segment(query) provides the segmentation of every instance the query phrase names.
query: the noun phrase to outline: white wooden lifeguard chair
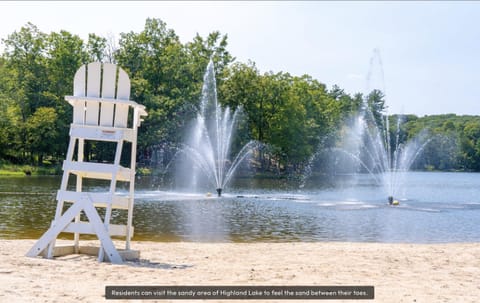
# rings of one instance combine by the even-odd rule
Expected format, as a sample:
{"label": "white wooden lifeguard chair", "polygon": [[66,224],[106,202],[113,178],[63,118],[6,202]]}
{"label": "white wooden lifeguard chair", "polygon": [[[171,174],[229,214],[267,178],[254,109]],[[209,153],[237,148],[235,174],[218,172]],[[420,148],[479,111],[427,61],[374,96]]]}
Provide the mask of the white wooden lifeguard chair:
{"label": "white wooden lifeguard chair", "polygon": [[[130,80],[125,71],[113,64],[94,62],[79,68],[74,77],[74,95],[64,97],[73,107],[73,122],[70,129],[70,140],[66,158],[63,165],[63,176],[60,189],[57,194],[57,206],[55,216],[51,226],[28,252],[26,256],[33,257],[42,255],[48,258],[74,253],[98,253],[98,261],[103,261],[105,256],[112,263],[122,263],[124,259],[138,258],[138,251],[130,250],[130,241],[133,236],[133,223],[134,189],[136,158],[137,132],[142,117],[147,115],[145,107],[130,100]],[[113,163],[88,162],[84,161],[84,147],[86,141],[104,141],[117,143]],[[82,183],[83,178],[110,180],[109,191],[99,192],[84,191]],[[79,247],[79,234],[96,235],[101,242],[98,250],[91,247]],[[127,210],[127,221],[125,225],[110,224],[112,209]],[[74,233],[74,246],[55,247],[55,241],[60,233]],[[124,141],[131,142],[131,156],[130,167],[124,167],[120,164],[123,145]],[[125,250],[117,250],[110,236],[125,237]],[[116,191],[117,181],[129,182],[129,194],[121,194]],[[76,175],[76,190],[70,190],[68,184],[70,175]],[[105,212],[103,221],[97,210],[105,207]],[[89,221],[81,221],[82,210]],[[64,212],[64,206],[67,202],[71,206]],[[77,156],[75,160],[75,148]]]}

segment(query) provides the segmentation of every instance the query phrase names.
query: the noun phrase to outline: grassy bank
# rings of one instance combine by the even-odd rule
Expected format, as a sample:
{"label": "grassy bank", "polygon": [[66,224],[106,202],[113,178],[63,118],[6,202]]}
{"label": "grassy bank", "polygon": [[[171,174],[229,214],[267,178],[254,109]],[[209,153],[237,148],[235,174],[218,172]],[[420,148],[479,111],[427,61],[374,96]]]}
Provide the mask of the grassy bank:
{"label": "grassy bank", "polygon": [[62,171],[61,166],[57,165],[40,166],[22,165],[16,164],[0,163],[0,176],[11,176],[46,175],[60,175]]}

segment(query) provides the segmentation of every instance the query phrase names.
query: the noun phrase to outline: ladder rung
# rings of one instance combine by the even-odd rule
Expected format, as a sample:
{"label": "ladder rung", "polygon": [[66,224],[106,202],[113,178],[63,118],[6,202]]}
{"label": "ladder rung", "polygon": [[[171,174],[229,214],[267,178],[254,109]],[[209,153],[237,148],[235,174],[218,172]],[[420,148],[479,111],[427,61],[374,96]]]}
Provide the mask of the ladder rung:
{"label": "ladder rung", "polygon": [[[94,228],[92,224],[88,222],[79,222],[77,223],[73,222],[69,224],[68,224],[62,232],[76,233],[85,234],[90,234],[95,235],[96,233]],[[110,236],[126,236],[127,226],[125,225],[109,224],[109,227],[108,232]],[[133,237],[134,228],[135,227],[131,226],[131,234]]]}
{"label": "ladder rung", "polygon": [[83,198],[86,198],[92,201],[95,207],[102,207],[106,208],[111,202],[113,209],[128,209],[129,203],[129,196],[121,196],[116,194],[112,195],[109,193],[99,192],[101,193],[93,192],[81,192],[67,191],[59,190],[57,193],[57,200],[64,201],[75,202]]}
{"label": "ladder rung", "polygon": [[108,180],[112,180],[112,174],[116,173],[117,181],[130,181],[131,173],[131,169],[123,167],[119,165],[111,164],[100,163],[84,162],[68,161],[64,161],[63,166],[63,170],[84,178],[90,178]]}

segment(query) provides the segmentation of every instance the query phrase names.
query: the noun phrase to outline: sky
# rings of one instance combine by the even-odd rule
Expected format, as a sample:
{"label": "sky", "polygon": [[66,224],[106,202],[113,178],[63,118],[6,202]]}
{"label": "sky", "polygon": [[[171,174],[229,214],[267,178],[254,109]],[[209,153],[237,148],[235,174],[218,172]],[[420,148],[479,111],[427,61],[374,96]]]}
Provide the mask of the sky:
{"label": "sky", "polygon": [[480,115],[480,2],[476,1],[331,1],[210,1],[143,1],[56,1],[12,2],[0,1],[0,39],[4,39],[30,21],[44,32],[66,30],[85,39],[92,33],[103,36],[118,35],[123,32],[141,32],[147,18],[158,18],[166,22],[168,28],[173,29],[183,43],[190,41],[197,33],[204,37],[214,30],[228,35],[228,51],[240,62],[254,61],[261,72],[287,72],[295,76],[307,74],[330,87],[337,85],[348,93],[363,93],[372,88],[382,89],[385,93],[389,114],[414,114],[419,116],[446,113]]}

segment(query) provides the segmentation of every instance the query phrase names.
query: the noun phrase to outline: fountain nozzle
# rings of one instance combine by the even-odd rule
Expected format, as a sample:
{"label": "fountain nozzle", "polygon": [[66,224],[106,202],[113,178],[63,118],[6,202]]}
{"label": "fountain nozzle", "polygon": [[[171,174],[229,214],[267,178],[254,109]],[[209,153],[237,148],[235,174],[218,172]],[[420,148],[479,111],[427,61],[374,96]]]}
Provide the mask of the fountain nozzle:
{"label": "fountain nozzle", "polygon": [[218,197],[221,197],[222,192],[222,188],[217,188],[216,190],[218,194]]}
{"label": "fountain nozzle", "polygon": [[394,201],[393,196],[388,196],[388,201],[390,205],[392,205]]}

